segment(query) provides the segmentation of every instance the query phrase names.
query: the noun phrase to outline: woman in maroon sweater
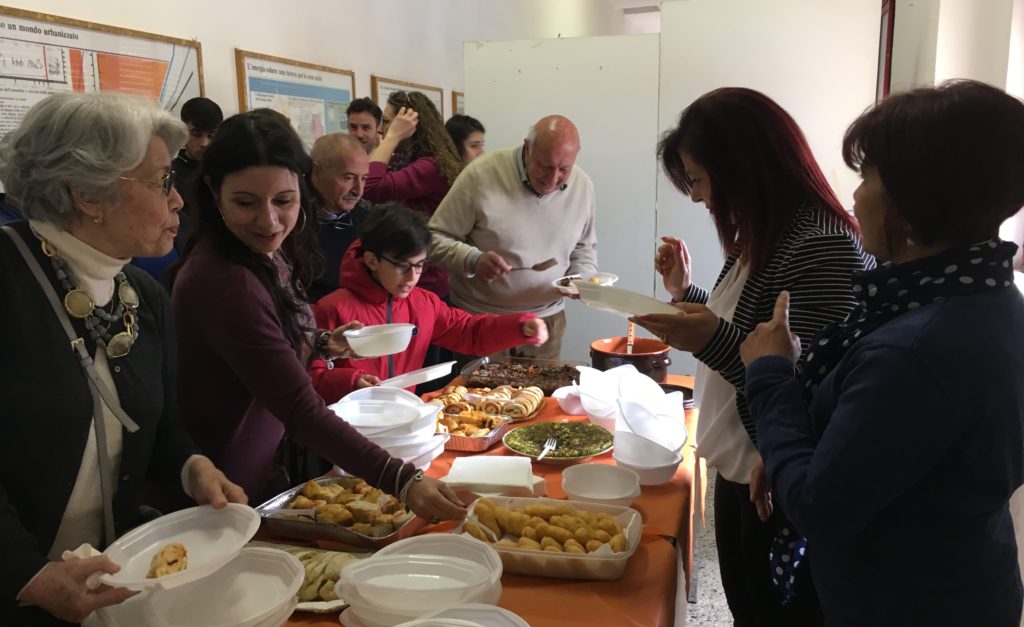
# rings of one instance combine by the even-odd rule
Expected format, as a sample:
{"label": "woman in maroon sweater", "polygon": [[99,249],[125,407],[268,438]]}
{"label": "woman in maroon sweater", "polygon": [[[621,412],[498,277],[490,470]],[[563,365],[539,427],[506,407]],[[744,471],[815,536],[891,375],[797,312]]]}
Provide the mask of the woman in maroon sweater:
{"label": "woman in maroon sweater", "polygon": [[[397,202],[421,213],[429,220],[463,168],[463,164],[435,106],[424,94],[415,91],[407,92],[391,92],[384,110],[381,128],[383,139],[370,155],[370,168],[363,196],[375,204],[391,201]],[[418,285],[444,299],[449,293],[447,271],[435,264],[425,270]]]}
{"label": "woman in maroon sweater", "polygon": [[178,325],[180,402],[191,436],[224,471],[258,503],[288,486],[274,458],[283,434],[392,495],[404,496],[411,510],[426,518],[460,518],[466,510],[448,486],[427,477],[370,442],[329,410],[316,392],[305,369],[314,353],[331,358],[350,354],[340,329],[314,332],[312,312],[305,300],[307,286],[314,275],[316,207],[304,177],[312,164],[286,117],[267,108],[233,116],[224,122],[204,156],[196,191],[199,213],[198,231],[172,275],[172,300]]}

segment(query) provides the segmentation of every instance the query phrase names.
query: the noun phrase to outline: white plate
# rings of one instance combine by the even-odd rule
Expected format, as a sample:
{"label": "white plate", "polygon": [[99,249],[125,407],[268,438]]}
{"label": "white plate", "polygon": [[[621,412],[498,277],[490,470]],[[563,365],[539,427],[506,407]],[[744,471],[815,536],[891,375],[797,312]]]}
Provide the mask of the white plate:
{"label": "white plate", "polygon": [[[252,507],[233,503],[218,511],[207,505],[190,508],[161,517],[131,531],[114,542],[103,553],[122,568],[116,574],[103,574],[99,582],[115,587],[123,587],[136,591],[151,588],[170,589],[209,575],[230,561],[255,534],[260,524],[260,515]],[[184,545],[188,553],[188,567],[180,572],[153,579],[146,578],[152,557],[165,545],[172,542],[178,542]]]}
{"label": "white plate", "polygon": [[420,410],[400,402],[392,401],[360,400],[342,400],[329,407],[340,417],[365,435],[375,433],[410,424],[417,421],[421,416]]}
{"label": "white plate", "polygon": [[567,286],[560,285],[560,282],[569,278],[576,278],[594,284],[591,280],[596,277],[598,280],[597,284],[605,286],[610,286],[617,282],[619,278],[617,275],[610,273],[598,272],[596,273],[587,273],[579,275],[568,275],[552,281],[552,285],[563,295],[575,295],[579,293],[574,284],[571,283]]}
{"label": "white plate", "polygon": [[415,370],[389,379],[382,380],[379,386],[386,387],[405,388],[441,378],[451,373],[453,367],[457,362],[451,361]]}
{"label": "white plate", "polygon": [[250,627],[265,623],[291,604],[304,580],[304,568],[297,558],[281,550],[266,548],[244,548],[226,565],[202,580],[173,590],[151,595],[150,603],[144,609],[150,625],[187,625],[191,627]]}
{"label": "white plate", "polygon": [[588,306],[604,311],[625,317],[631,317],[652,314],[677,314],[681,311],[669,304],[657,300],[651,297],[619,288],[585,283],[581,283],[576,285],[579,291],[581,300]]}

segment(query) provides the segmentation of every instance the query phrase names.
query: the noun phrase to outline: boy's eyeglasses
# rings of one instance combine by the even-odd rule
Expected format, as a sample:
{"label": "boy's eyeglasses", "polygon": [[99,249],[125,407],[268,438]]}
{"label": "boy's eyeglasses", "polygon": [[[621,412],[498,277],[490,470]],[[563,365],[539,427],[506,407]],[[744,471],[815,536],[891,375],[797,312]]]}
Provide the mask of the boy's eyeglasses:
{"label": "boy's eyeglasses", "polygon": [[383,255],[376,255],[391,264],[402,274],[405,274],[411,271],[415,271],[417,274],[421,274],[429,265],[429,261],[426,259],[418,263],[402,262],[396,261]]}

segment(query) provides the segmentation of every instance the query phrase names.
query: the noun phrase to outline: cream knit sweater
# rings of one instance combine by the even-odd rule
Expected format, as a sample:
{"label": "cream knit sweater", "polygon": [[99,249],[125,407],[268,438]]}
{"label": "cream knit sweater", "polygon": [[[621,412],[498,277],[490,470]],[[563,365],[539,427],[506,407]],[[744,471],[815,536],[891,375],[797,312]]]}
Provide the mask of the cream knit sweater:
{"label": "cream knit sweater", "polygon": [[[564,189],[539,197],[522,182],[521,174],[521,147],[488,152],[476,159],[461,173],[431,219],[429,225],[433,235],[432,261],[450,269],[451,298],[455,305],[470,312],[497,314],[528,311],[542,317],[554,314],[563,309],[562,298],[551,283],[563,275],[597,271],[595,201],[592,181],[582,168],[575,166]],[[495,251],[514,267],[527,267],[550,258],[556,258],[557,264],[547,271],[517,270],[487,284],[472,277],[478,259],[486,251]]]}

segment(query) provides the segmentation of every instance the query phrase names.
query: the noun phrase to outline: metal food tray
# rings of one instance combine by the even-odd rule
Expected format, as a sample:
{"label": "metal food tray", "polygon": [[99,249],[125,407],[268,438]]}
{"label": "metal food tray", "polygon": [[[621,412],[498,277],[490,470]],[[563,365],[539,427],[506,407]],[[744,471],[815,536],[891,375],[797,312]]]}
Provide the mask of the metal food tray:
{"label": "metal food tray", "polygon": [[[267,530],[276,535],[282,537],[306,540],[328,540],[351,546],[376,550],[402,539],[413,535],[427,525],[427,521],[414,515],[405,524],[390,535],[379,537],[374,537],[363,535],[341,525],[319,522],[312,519],[302,520],[266,515],[266,510],[287,508],[289,502],[299,494],[304,485],[299,485],[284,492],[256,507]],[[317,484],[324,485],[343,482],[351,479],[343,477],[322,477],[314,480]]]}
{"label": "metal food tray", "polygon": [[445,450],[464,452],[482,452],[487,450],[503,438],[506,432],[508,431],[512,421],[506,417],[503,424],[484,437],[473,437],[454,434],[450,434],[449,440],[445,443]]}
{"label": "metal food tray", "polygon": [[[485,356],[467,363],[462,369],[460,373],[466,387],[495,387],[489,384],[485,385],[473,379],[472,375],[484,365],[490,363],[517,363],[527,365],[560,367],[558,366],[590,366],[586,362],[576,361],[535,359],[516,357],[506,357],[494,359]],[[556,388],[547,387],[538,385],[546,396],[550,396]],[[563,381],[561,385],[570,385],[573,381]]]}

